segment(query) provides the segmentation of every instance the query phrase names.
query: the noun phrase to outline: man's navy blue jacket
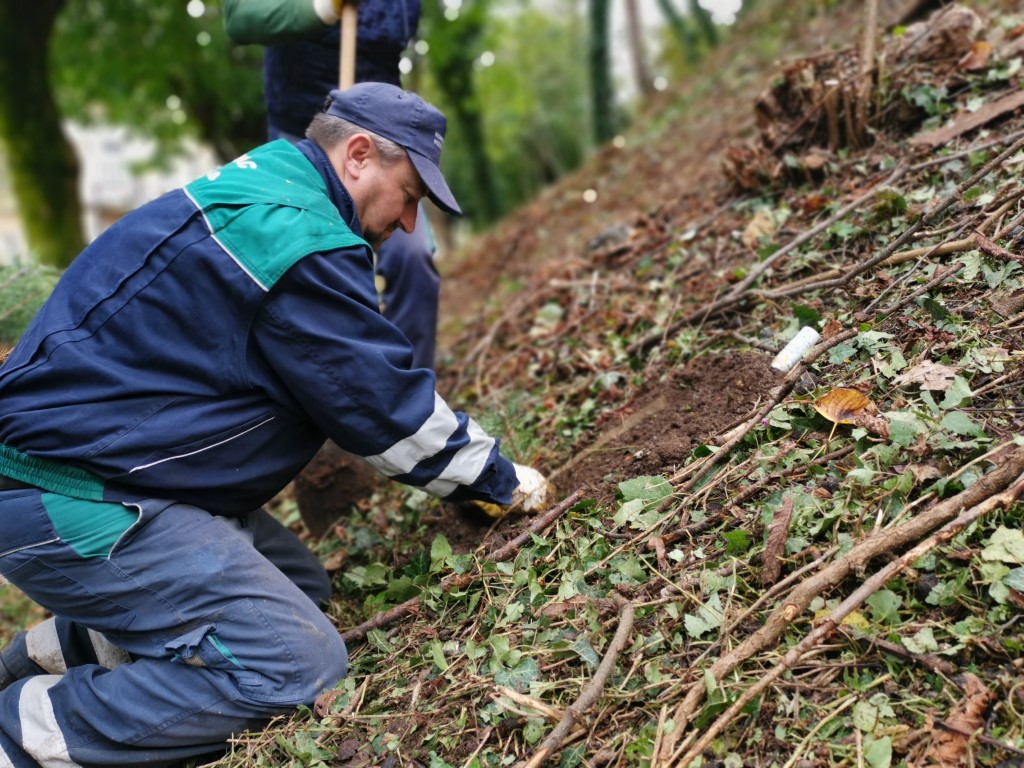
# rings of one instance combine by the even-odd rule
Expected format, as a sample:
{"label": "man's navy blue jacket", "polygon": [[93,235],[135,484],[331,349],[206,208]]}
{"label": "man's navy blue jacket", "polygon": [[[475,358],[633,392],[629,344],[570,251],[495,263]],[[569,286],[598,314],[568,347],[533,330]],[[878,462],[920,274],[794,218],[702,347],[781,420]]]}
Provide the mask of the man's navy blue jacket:
{"label": "man's navy blue jacket", "polygon": [[498,454],[499,444],[466,415],[452,411],[436,393],[432,371],[411,368],[412,349],[403,335],[379,313],[370,250],[363,240],[353,203],[322,150],[313,143],[275,141],[128,214],[87,247],[67,271],[0,371],[0,473],[66,495],[111,501],[155,497],[191,503],[218,514],[245,514],[272,498],[302,469],[327,437],[392,478],[451,500],[481,499],[507,505],[518,482],[512,464]]}

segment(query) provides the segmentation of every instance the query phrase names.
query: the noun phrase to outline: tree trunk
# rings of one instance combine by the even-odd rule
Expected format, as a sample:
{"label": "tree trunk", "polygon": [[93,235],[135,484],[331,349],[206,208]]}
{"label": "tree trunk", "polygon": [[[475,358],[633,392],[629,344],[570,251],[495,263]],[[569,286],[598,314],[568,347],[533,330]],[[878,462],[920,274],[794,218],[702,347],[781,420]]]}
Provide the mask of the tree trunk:
{"label": "tree trunk", "polygon": [[719,33],[710,13],[702,6],[698,0],[689,0],[689,8],[690,12],[695,19],[705,41],[709,47],[716,47],[719,42]]}
{"label": "tree trunk", "polygon": [[696,64],[699,59],[699,52],[695,36],[690,26],[673,4],[671,0],[658,0],[658,4],[673,35],[683,50],[687,61],[691,64]]}
{"label": "tree trunk", "polygon": [[654,89],[653,81],[647,61],[642,22],[638,0],[626,0],[625,5],[630,54],[632,59],[634,76],[639,93],[645,97],[651,94]]}
{"label": "tree trunk", "polygon": [[428,57],[438,86],[444,94],[450,116],[458,125],[460,133],[459,139],[472,159],[472,171],[476,194],[469,200],[463,200],[461,204],[465,213],[481,223],[493,223],[501,214],[501,202],[491,163],[486,153],[482,110],[477,96],[474,76],[474,62],[478,54],[478,41],[484,29],[487,9],[487,0],[464,2],[455,19],[445,18],[439,0],[426,0],[422,5],[424,17],[430,21],[430,45]]}
{"label": "tree trunk", "polygon": [[609,0],[589,0],[590,25],[589,62],[594,135],[598,144],[604,144],[614,137],[617,128],[614,113],[614,106],[611,76],[611,62],[609,52],[609,32],[610,4]]}
{"label": "tree trunk", "polygon": [[66,0],[38,0],[32,3],[0,3],[0,142],[3,146],[21,222],[27,239],[30,254],[39,262],[65,268],[85,245],[78,186],[79,164],[73,148],[63,131],[49,76],[49,43],[56,18]]}

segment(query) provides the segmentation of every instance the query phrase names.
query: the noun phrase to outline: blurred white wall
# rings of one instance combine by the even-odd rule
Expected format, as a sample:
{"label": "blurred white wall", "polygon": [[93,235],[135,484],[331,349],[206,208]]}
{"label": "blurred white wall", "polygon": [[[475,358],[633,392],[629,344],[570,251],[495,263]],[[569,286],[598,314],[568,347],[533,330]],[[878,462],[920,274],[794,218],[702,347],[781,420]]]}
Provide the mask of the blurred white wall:
{"label": "blurred white wall", "polygon": [[[137,168],[152,156],[155,147],[151,141],[131,137],[124,128],[86,127],[69,124],[65,129],[78,154],[81,165],[80,194],[83,205],[83,222],[87,239],[91,240],[127,212],[171,189],[189,182],[219,165],[212,152],[199,146],[190,147],[183,157],[174,161],[167,171],[141,171]],[[26,251],[25,238],[18,219],[16,204],[4,164],[0,161],[0,263],[9,263],[23,257]]]}

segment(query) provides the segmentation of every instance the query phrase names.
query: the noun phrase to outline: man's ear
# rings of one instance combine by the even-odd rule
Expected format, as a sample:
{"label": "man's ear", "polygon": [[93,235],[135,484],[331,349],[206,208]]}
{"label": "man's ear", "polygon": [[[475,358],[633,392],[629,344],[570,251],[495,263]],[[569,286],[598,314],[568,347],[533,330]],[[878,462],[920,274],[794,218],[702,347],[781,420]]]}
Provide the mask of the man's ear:
{"label": "man's ear", "polygon": [[343,160],[347,175],[357,179],[374,155],[374,147],[370,137],[362,133],[356,133],[345,142]]}

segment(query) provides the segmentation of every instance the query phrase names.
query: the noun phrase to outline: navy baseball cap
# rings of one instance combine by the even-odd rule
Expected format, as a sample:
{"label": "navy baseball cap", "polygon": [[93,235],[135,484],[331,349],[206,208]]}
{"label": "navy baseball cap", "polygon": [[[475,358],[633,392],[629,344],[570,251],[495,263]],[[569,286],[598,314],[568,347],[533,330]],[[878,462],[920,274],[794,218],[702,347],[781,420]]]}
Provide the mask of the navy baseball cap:
{"label": "navy baseball cap", "polygon": [[403,147],[427,189],[427,196],[443,210],[455,215],[463,214],[440,171],[440,159],[446,128],[446,119],[442,113],[417,95],[390,84],[377,82],[362,82],[343,90],[331,90],[325,108],[326,113],[344,119]]}

